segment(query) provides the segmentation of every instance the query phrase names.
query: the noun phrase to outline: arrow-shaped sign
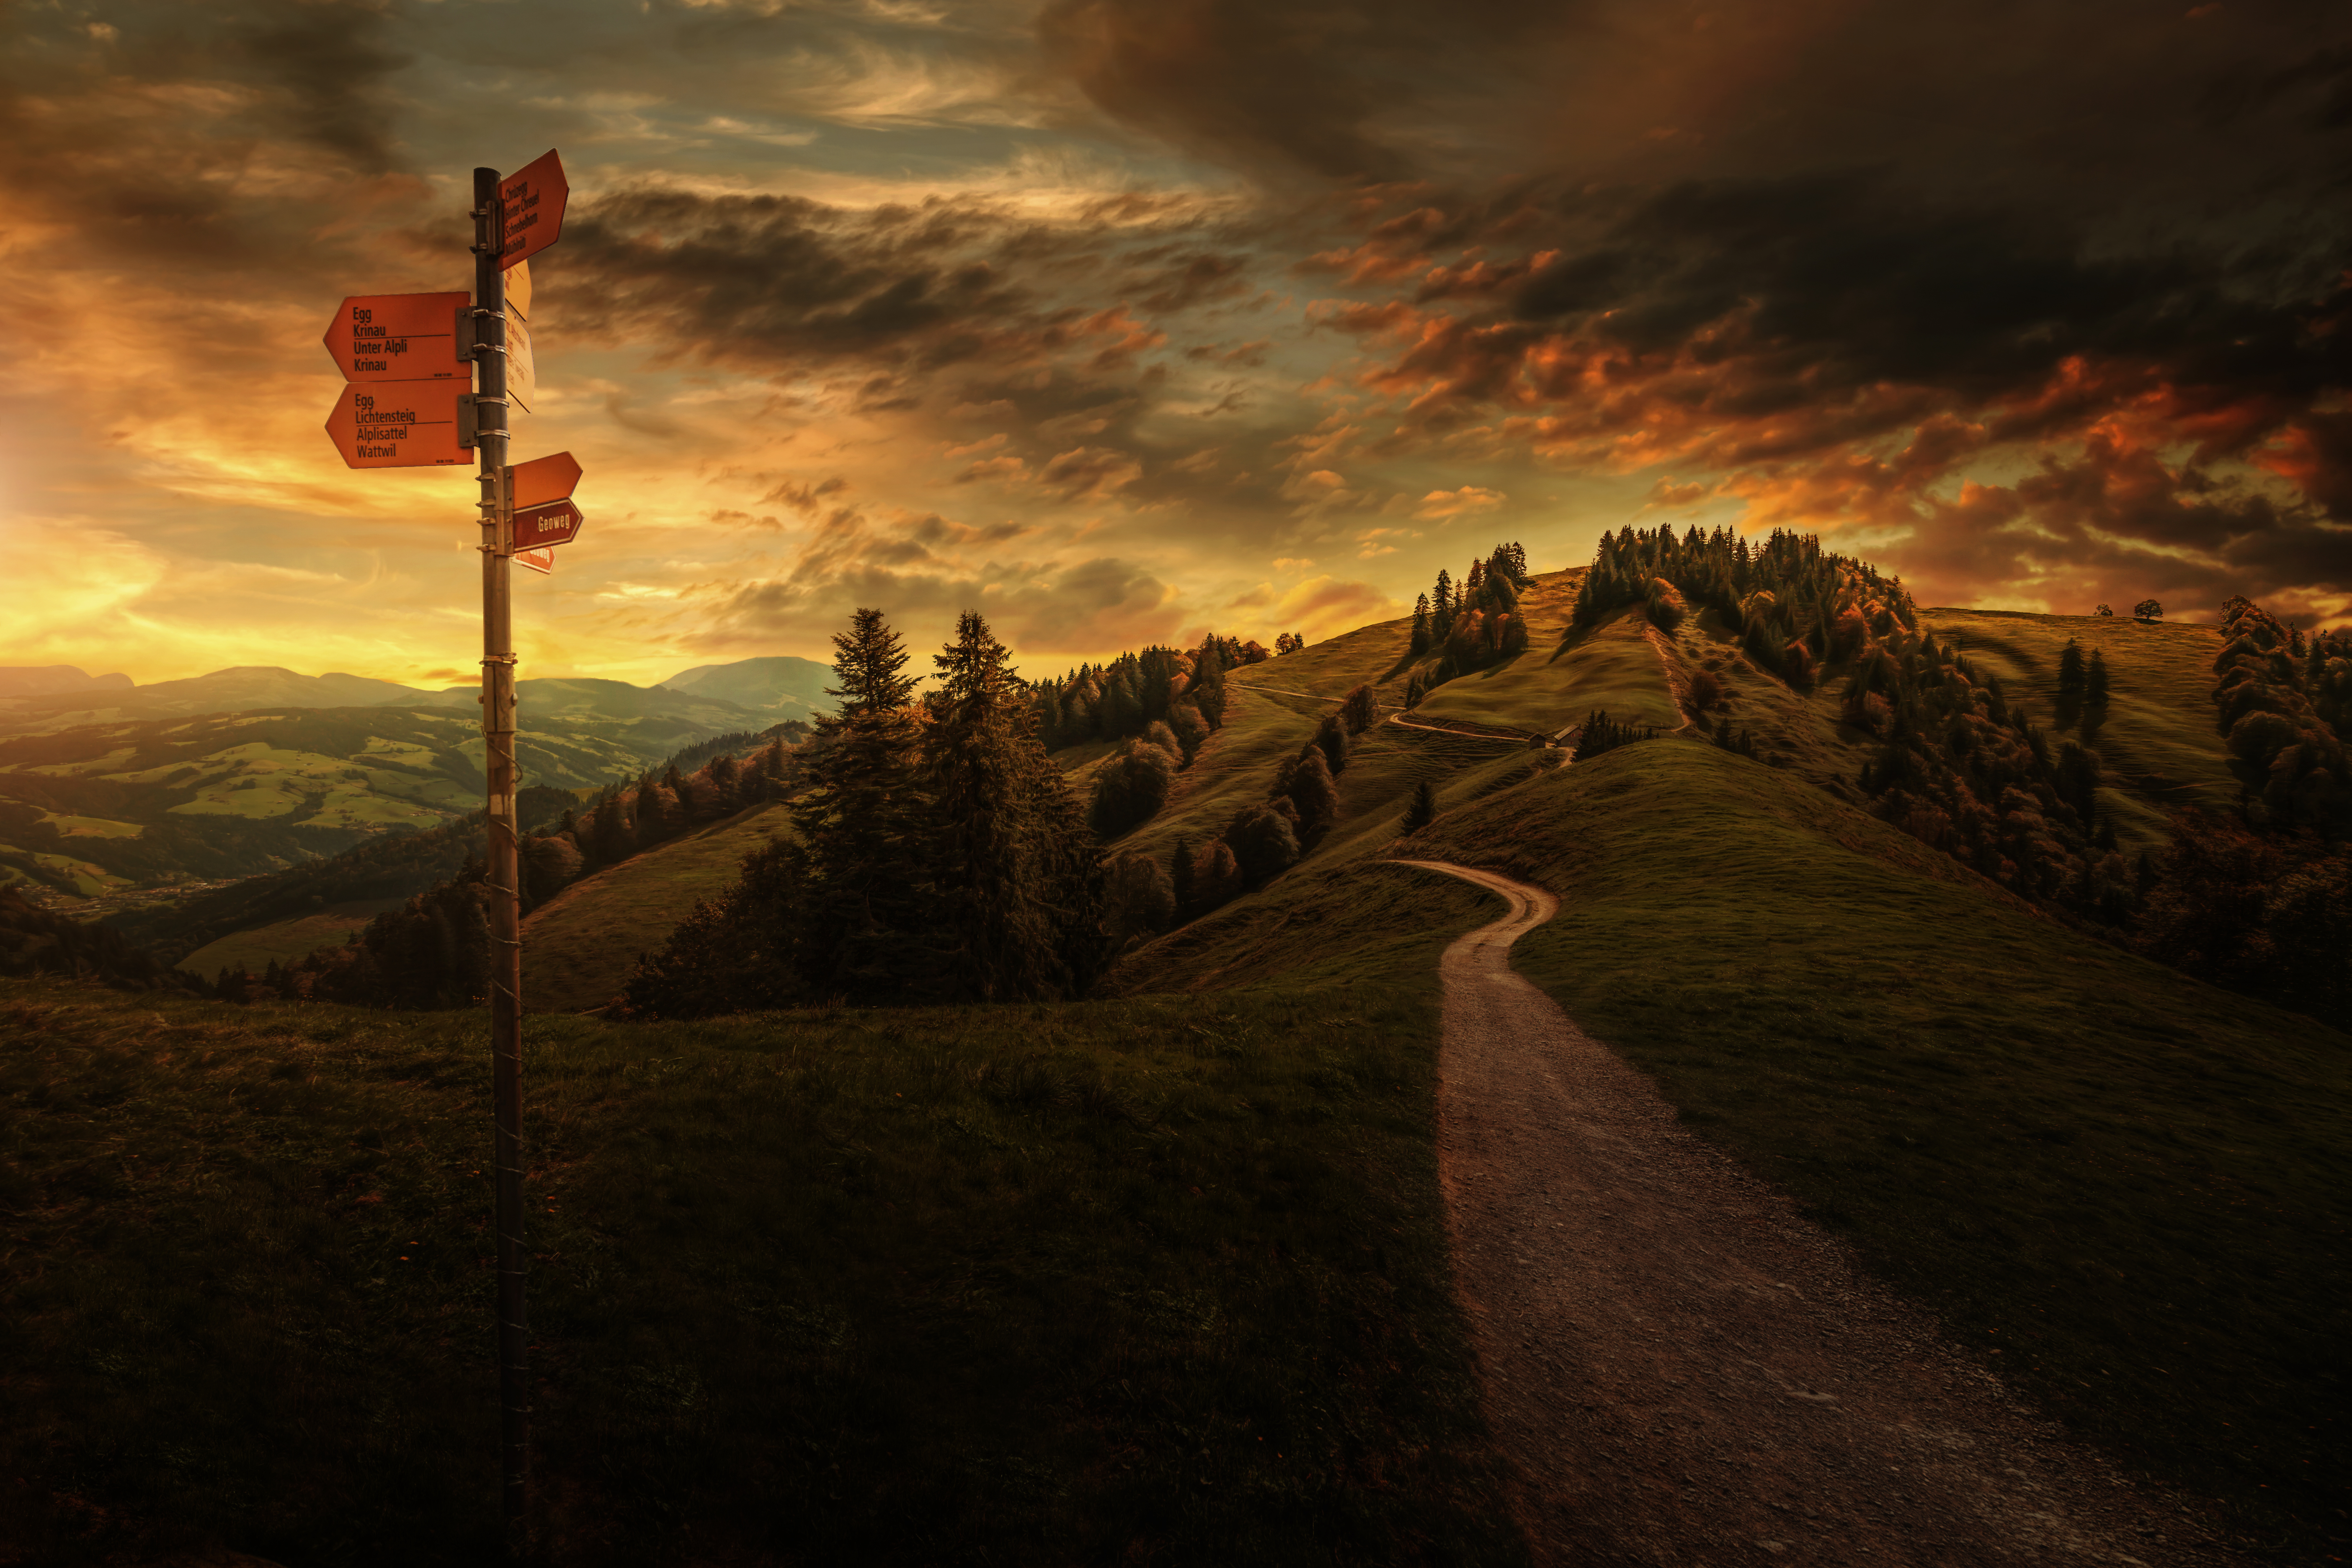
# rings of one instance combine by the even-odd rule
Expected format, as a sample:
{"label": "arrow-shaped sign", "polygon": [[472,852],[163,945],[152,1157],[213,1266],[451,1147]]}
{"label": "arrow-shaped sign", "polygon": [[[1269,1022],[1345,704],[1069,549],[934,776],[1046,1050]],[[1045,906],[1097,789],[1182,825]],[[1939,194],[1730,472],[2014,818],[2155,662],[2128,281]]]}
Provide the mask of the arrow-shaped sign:
{"label": "arrow-shaped sign", "polygon": [[325,427],[352,468],[457,465],[472,460],[472,451],[459,441],[459,404],[471,394],[463,379],[437,379],[346,384]]}
{"label": "arrow-shaped sign", "polygon": [[569,499],[515,512],[512,546],[519,552],[569,543],[575,538],[585,519],[576,505]]}
{"label": "arrow-shaped sign", "polygon": [[520,511],[569,498],[583,474],[580,464],[566,451],[508,467],[507,473],[510,506]]}
{"label": "arrow-shaped sign", "polygon": [[529,551],[519,551],[512,557],[515,563],[542,574],[551,574],[555,560],[552,549],[540,549]]}
{"label": "arrow-shaped sign", "polygon": [[348,381],[362,382],[470,377],[470,365],[457,353],[457,315],[467,308],[469,296],[461,291],[385,295],[346,298],[322,340]]}
{"label": "arrow-shaped sign", "polygon": [[499,194],[504,220],[502,267],[509,268],[557,241],[568,199],[568,185],[558,153],[552,150],[499,184]]}

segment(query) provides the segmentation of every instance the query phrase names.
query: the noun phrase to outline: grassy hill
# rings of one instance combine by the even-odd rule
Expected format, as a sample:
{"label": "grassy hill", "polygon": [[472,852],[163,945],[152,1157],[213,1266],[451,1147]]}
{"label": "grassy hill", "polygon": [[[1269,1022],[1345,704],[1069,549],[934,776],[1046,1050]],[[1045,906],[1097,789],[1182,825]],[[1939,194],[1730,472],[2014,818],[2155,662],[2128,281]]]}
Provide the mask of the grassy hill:
{"label": "grassy hill", "polygon": [[2242,1529],[2290,1556],[2313,1548],[2351,1462],[2343,1304],[2352,1288],[2352,1040],[2299,1016],[2179,976],[2067,930],[1945,857],[1782,770],[1685,740],[1628,746],[1572,768],[1524,752],[1451,773],[1433,826],[1400,843],[1396,814],[1345,821],[1304,862],[1263,889],[1130,955],[1108,987],[1123,994],[1276,986],[1391,973],[1426,908],[1448,907],[1433,878],[1380,862],[1399,853],[1491,867],[1561,892],[1563,915],[1520,942],[1514,961],[1588,1029],[1651,1074],[1689,1122],[1853,1240],[1875,1272],[1929,1306],[2011,1384],[2135,1467],[2227,1501]]}
{"label": "grassy hill", "polygon": [[719,891],[734,879],[743,858],[789,828],[789,813],[772,802],[753,806],[579,880],[531,913],[523,926],[526,1005],[531,1012],[572,1012],[602,1006],[621,988],[640,955],[658,948],[699,900]]}
{"label": "grassy hill", "polygon": [[[552,1562],[1159,1563],[1517,1564],[1526,1561],[1479,1426],[1462,1325],[1450,1299],[1432,1141],[1437,946],[1478,918],[1478,896],[1463,888],[1423,900],[1424,922],[1391,976],[1340,989],[1037,1007],[828,1011],[665,1026],[538,1016],[527,1024],[537,1463]],[[70,1567],[231,1546],[288,1563],[431,1568],[494,1557],[497,1506],[488,1226],[488,1051],[479,1017],[193,1002],[0,981],[0,1325],[10,1418],[0,1426],[0,1537],[24,1561]]]}
{"label": "grassy hill", "polygon": [[[746,1487],[814,1509],[829,1542],[879,1562],[921,1559],[925,1542],[981,1540],[1011,1558],[1078,1554],[1113,1520],[1164,1558],[1508,1561],[1511,1543],[1444,1524],[1490,1503],[1431,1233],[1389,1219],[1376,1291],[1322,1242],[1280,1244],[1275,1264],[1328,1270],[1316,1332],[1264,1327],[1292,1309],[1272,1283],[1201,1294],[1205,1239],[1163,1205],[1224,1201],[1258,1225],[1321,1226],[1326,1204],[1433,1215],[1425,1163],[1434,954],[1480,916],[1470,889],[1381,862],[1401,851],[1505,869],[1559,891],[1564,912],[1517,947],[1520,969],[1659,1085],[1696,1130],[1795,1196],[2019,1390],[2134,1468],[2225,1503],[2244,1532],[2284,1562],[2326,1551],[2351,1458],[2345,1425],[2349,1040],[2295,1015],[2187,980],[2078,933],[1863,810],[1853,779],[1877,742],[1841,723],[1841,678],[1801,693],[1762,673],[1706,615],[1663,632],[1637,607],[1564,638],[1576,574],[1553,574],[1522,598],[1537,640],[1524,656],[1433,690],[1418,717],[1552,732],[1596,709],[1664,728],[1681,722],[1696,670],[1712,673],[1764,761],[1670,737],[1583,762],[1509,740],[1381,721],[1358,738],[1339,784],[1340,818],[1295,868],[1126,958],[1097,1001],[1058,1007],[824,1014],[654,1026],[541,1016],[530,1024],[554,1141],[541,1167],[562,1258],[549,1328],[555,1463],[576,1506],[645,1541],[675,1525],[743,1531],[723,1500]],[[2042,712],[2069,635],[2104,650],[2116,696],[2100,743],[2119,832],[2152,843],[2179,799],[2234,800],[2206,696],[2212,630],[1935,609],[1921,620]],[[1402,700],[1409,626],[1391,621],[1232,674],[1232,706],[1156,816],[1112,846],[1160,858],[1259,800],[1340,694],[1362,680]],[[782,820],[772,806],[723,822],[567,889],[527,927],[527,994],[536,1010],[594,1007],[629,967]],[[323,1009],[251,1015],[292,1079],[320,1103],[394,1090],[438,1106],[471,1021],[364,1019]],[[1195,1439],[1217,1465],[1295,1419],[1311,1383],[1338,1466],[1301,1490],[1275,1472],[1154,1470]],[[434,1171],[401,1198],[423,1249],[478,1160],[420,1108],[398,1123]],[[384,1320],[421,1347],[457,1287],[431,1249],[440,1283]],[[836,1426],[841,1482],[814,1490],[803,1406]],[[1403,1433],[1430,1445],[1375,1509],[1359,1492]],[[487,1502],[423,1460],[404,1483],[461,1512]],[[1268,1083],[1367,1086],[1391,1087],[1307,1111]],[[1437,786],[1442,816],[1402,846],[1401,813],[1421,781]],[[1057,757],[1080,790],[1114,747],[1097,743]],[[412,1455],[440,1416],[416,1405],[390,1448]],[[716,1479],[659,1518],[662,1489],[701,1468]],[[990,1382],[992,1355],[1032,1380],[1036,1404]],[[990,1399],[1015,1401],[1001,1438],[979,1438]],[[1160,1140],[1226,1136],[1167,1166]],[[1068,1299],[1111,1313],[1099,1335],[1057,1306]],[[1183,1394],[1133,1372],[1181,1361]],[[330,1399],[383,1400],[356,1370]],[[888,1469],[892,1448],[924,1457],[919,1483]],[[684,1304],[647,1280],[702,1280]],[[1255,1258],[1262,1228],[1216,1242]],[[583,1478],[593,1444],[623,1456]],[[1072,1343],[1068,1366],[1023,1360]],[[1273,1076],[1244,1094],[1226,1068]],[[1312,1380],[1268,1371],[1304,1355]],[[1135,1348],[1164,1332],[1193,1350]],[[1431,1379],[1415,1405],[1394,1379]]]}

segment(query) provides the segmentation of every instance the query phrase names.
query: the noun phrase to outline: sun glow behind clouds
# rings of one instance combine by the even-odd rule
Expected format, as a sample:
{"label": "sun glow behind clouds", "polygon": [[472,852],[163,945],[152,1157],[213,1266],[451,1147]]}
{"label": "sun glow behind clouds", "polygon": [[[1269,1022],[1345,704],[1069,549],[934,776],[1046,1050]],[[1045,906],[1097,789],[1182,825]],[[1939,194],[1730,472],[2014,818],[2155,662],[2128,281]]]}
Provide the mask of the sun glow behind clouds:
{"label": "sun glow behind clouds", "polygon": [[[0,327],[13,371],[0,395],[0,496],[9,567],[41,595],[12,595],[0,660],[104,664],[147,680],[238,661],[393,675],[471,667],[476,556],[467,475],[346,471],[319,429],[339,383],[317,338],[343,294],[452,287],[466,278],[465,171],[562,145],[576,194],[564,238],[540,268],[541,407],[518,426],[523,455],[568,447],[583,460],[587,531],[522,597],[526,659],[647,681],[688,664],[775,651],[818,657],[850,607],[881,604],[920,647],[973,605],[1041,667],[1201,631],[1320,636],[1403,608],[1433,574],[1517,538],[1539,567],[1580,563],[1598,531],[1634,520],[1831,531],[1938,600],[2073,607],[2150,595],[2199,606],[2246,591],[2287,615],[2340,615],[2352,598],[2352,447],[2342,205],[2323,200],[2330,37],[2263,37],[2211,16],[2196,37],[2116,1],[2017,29],[1959,16],[1937,24],[1749,4],[1691,19],[1625,4],[1580,32],[1549,7],[1372,8],[1339,34],[1284,8],[1138,0],[436,7],[230,0],[194,26],[184,5],[124,0],[99,33],[58,12],[0,19]],[[1855,173],[1856,116],[1899,79],[1919,122],[1866,116],[1877,174]],[[2217,104],[2193,135],[2146,115],[2154,101]]]}

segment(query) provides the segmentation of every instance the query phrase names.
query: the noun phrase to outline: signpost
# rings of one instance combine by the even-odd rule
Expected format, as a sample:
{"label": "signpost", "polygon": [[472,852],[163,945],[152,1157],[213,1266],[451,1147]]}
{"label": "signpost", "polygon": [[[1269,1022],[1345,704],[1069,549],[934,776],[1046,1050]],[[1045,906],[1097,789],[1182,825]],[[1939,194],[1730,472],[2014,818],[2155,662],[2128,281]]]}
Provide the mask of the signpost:
{"label": "signpost", "polygon": [[470,395],[464,380],[376,381],[346,384],[325,426],[350,468],[372,468],[458,465],[467,462],[474,454],[462,441],[463,405]]}
{"label": "signpost", "polygon": [[322,340],[349,382],[447,378],[468,381],[472,365],[457,351],[457,331],[470,299],[465,291],[354,297],[346,300]]}
{"label": "signpost", "polygon": [[559,156],[552,151],[503,182],[492,168],[472,173],[475,275],[470,304],[464,292],[364,296],[345,300],[324,338],[347,382],[326,428],[352,468],[451,466],[478,457],[483,596],[482,709],[487,756],[490,1040],[493,1061],[495,1214],[502,1503],[509,1556],[518,1562],[530,1554],[530,1391],[523,1238],[519,879],[510,561],[549,574],[555,546],[576,537],[583,517],[569,498],[582,469],[567,452],[509,467],[509,407],[530,397],[536,376],[526,324],[531,292],[527,260],[559,238],[569,191]]}
{"label": "signpost", "polygon": [[497,201],[502,216],[502,265],[511,268],[557,242],[568,199],[568,184],[557,152],[551,151],[504,181],[497,189]]}

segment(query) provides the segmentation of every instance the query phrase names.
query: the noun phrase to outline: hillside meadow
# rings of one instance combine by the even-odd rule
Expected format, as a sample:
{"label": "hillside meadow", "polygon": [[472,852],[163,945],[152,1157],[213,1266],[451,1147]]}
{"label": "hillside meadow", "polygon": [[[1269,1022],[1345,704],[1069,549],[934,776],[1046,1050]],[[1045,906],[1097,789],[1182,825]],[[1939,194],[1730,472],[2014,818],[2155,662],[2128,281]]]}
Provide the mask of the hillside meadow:
{"label": "hillside meadow", "polygon": [[[536,1429],[551,1554],[557,1563],[1066,1561],[1510,1564],[1524,1561],[1476,1416],[1471,1366],[1449,1290],[1432,1144],[1437,946],[1480,917],[1467,889],[1440,899],[1380,978],[1221,995],[945,1010],[839,1010],[654,1026],[539,1016],[527,1024]],[[486,1040],[478,1016],[125,996],[58,983],[0,982],[0,1371],[12,1402],[0,1438],[0,1535],[46,1564],[216,1543],[299,1564],[476,1563],[496,1536]]]}

